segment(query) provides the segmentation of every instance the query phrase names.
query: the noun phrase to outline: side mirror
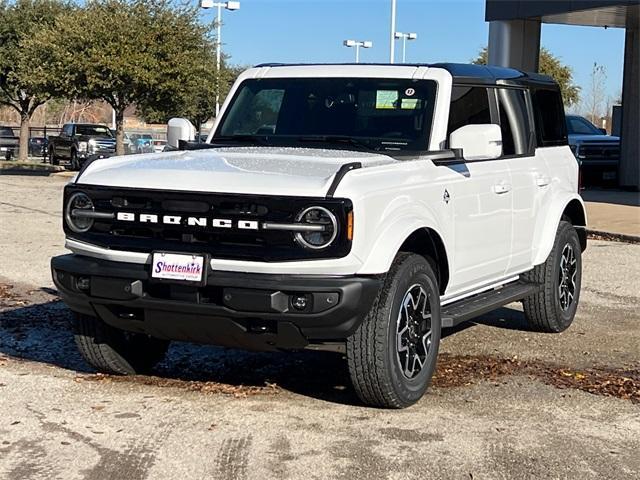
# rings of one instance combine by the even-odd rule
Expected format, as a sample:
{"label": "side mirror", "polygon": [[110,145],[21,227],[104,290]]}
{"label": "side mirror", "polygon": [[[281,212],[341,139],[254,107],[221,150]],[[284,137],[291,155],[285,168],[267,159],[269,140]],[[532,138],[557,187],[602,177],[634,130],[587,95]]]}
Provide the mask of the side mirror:
{"label": "side mirror", "polygon": [[192,141],[195,139],[196,129],[190,121],[184,118],[173,118],[169,120],[167,128],[167,145],[176,148],[178,148],[180,140],[187,141]]}
{"label": "side mirror", "polygon": [[502,138],[500,126],[493,124],[479,124],[475,125],[466,125],[454,131],[450,135],[449,145],[451,149],[461,149],[463,158],[468,161],[496,159],[502,155]]}
{"label": "side mirror", "polygon": [[606,129],[604,128],[598,128],[599,131],[604,135],[608,135],[608,133]]}

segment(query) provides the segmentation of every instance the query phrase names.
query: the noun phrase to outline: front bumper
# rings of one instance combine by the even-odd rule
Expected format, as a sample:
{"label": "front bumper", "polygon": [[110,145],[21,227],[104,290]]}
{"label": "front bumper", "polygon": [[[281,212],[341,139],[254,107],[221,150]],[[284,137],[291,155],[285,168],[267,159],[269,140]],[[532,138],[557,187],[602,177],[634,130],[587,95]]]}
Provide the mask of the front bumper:
{"label": "front bumper", "polygon": [[[163,339],[187,341],[257,350],[294,349],[303,348],[309,344],[344,340],[354,332],[370,309],[381,285],[381,276],[321,276],[256,274],[214,271],[209,271],[204,286],[180,285],[150,280],[149,265],[115,262],[71,254],[52,258],[51,264],[53,280],[63,300],[75,312],[97,316],[114,327]],[[303,311],[295,309],[292,301],[295,296],[303,296],[308,302]]]}
{"label": "front bumper", "polygon": [[86,152],[78,152],[78,158],[84,162],[88,161],[92,161],[103,158],[109,158],[116,155],[116,152],[100,152],[96,153]]}

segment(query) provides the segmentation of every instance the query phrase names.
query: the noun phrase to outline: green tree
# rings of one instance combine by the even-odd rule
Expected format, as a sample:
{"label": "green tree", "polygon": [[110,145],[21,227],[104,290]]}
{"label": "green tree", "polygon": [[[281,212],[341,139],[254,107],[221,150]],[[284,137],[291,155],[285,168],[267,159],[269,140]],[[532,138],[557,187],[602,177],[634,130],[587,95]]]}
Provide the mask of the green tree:
{"label": "green tree", "polygon": [[195,68],[189,82],[183,85],[179,92],[169,91],[164,93],[162,101],[155,100],[151,103],[144,101],[137,104],[138,113],[149,123],[164,123],[174,117],[183,117],[189,119],[199,132],[202,125],[214,116],[216,94],[219,84],[220,92],[220,101],[223,102],[235,80],[245,67],[229,66],[225,58],[222,63],[219,76],[217,72],[214,47],[204,50],[200,57],[200,64]]}
{"label": "green tree", "polygon": [[42,84],[34,83],[33,79],[35,75],[49,75],[47,71],[39,71],[34,64],[29,61],[31,54],[26,43],[38,30],[54,26],[57,17],[62,13],[70,10],[69,4],[54,0],[18,0],[12,3],[2,0],[0,4],[0,105],[9,106],[17,112],[20,118],[20,144],[18,160],[23,161],[27,160],[30,121],[36,109],[51,97],[51,90]]}
{"label": "green tree", "polygon": [[164,101],[179,101],[199,76],[202,52],[214,48],[209,27],[198,22],[198,8],[168,0],[92,0],[83,8],[58,18],[55,26],[45,28],[35,34],[28,44],[38,54],[33,60],[43,72],[47,70],[53,74],[46,77],[46,86],[64,97],[103,100],[115,110],[116,124],[117,154],[124,154],[124,112],[130,105],[139,104],[159,111]]}
{"label": "green tree", "polygon": [[[581,88],[573,83],[573,72],[571,67],[563,64],[559,58],[555,56],[547,49],[543,47],[540,49],[539,66],[540,73],[550,76],[559,84],[564,102],[567,107],[578,103],[580,99],[580,92]],[[486,65],[488,62],[488,50],[485,46],[472,62],[475,64]]]}

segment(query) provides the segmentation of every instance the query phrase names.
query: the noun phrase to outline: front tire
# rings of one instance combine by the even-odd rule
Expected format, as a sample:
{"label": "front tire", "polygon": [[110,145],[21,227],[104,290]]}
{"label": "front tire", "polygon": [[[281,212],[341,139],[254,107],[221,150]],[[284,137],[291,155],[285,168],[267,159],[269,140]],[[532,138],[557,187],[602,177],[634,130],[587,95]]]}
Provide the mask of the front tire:
{"label": "front tire", "polygon": [[80,170],[80,165],[77,153],[75,150],[71,150],[70,163],[70,168],[72,171],[76,171]]}
{"label": "front tire", "polygon": [[350,374],[357,395],[366,405],[388,408],[405,408],[418,401],[425,393],[435,369],[441,333],[441,322],[438,284],[431,264],[421,255],[401,252],[396,258],[370,311],[354,334],[347,339],[347,355]]}
{"label": "front tire", "polygon": [[522,276],[527,281],[542,284],[542,288],[538,293],[523,300],[524,313],[530,327],[536,331],[551,333],[557,333],[566,330],[571,324],[575,316],[579,300],[581,285],[582,261],[581,256],[582,250],[577,232],[571,223],[565,221],[561,221],[558,228],[552,250],[545,262]]}
{"label": "front tire", "polygon": [[131,333],[112,327],[96,317],[78,314],[75,323],[75,342],[84,359],[94,368],[102,373],[123,375],[146,374],[164,358],[170,342],[157,339],[141,334]]}
{"label": "front tire", "polygon": [[52,148],[50,148],[49,153],[49,161],[51,165],[59,165],[59,161],[55,154],[55,150]]}

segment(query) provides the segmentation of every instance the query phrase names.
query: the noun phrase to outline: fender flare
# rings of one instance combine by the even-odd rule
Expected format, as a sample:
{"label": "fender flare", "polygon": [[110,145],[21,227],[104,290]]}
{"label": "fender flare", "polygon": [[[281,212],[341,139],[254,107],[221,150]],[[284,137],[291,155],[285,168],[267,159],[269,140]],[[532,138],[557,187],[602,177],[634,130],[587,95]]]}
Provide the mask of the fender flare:
{"label": "fender flare", "polygon": [[[445,254],[447,251],[445,238],[439,230],[433,226],[438,224],[433,218],[429,219],[430,216],[420,216],[407,212],[407,214],[399,217],[389,224],[376,236],[376,240],[359,272],[363,274],[384,274],[389,270],[393,261],[401,247],[405,242],[414,232],[425,229],[429,229],[439,236],[445,248]],[[447,261],[449,269],[451,269],[450,261],[450,257],[447,253]]]}
{"label": "fender flare", "polygon": [[574,219],[574,226],[578,229],[584,229],[586,236],[587,217],[585,205],[580,195],[575,193],[558,196],[553,200],[551,205],[546,214],[541,213],[538,217],[535,233],[534,241],[533,264],[535,266],[544,263],[551,252],[555,239],[557,229],[563,215],[570,208],[578,208],[582,219]]}

